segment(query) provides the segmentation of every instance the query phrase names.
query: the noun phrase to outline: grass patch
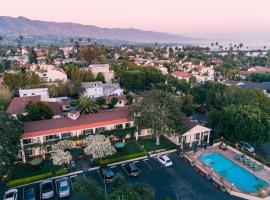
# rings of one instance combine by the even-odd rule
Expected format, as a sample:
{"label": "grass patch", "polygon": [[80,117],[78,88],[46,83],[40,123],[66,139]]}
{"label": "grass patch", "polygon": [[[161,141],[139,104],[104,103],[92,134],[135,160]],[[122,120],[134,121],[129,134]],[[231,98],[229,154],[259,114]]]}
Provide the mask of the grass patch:
{"label": "grass patch", "polygon": [[141,152],[133,154],[123,156],[121,157],[109,158],[102,160],[100,160],[100,165],[102,166],[110,164],[119,162],[128,160],[141,157],[145,156],[148,154],[145,152]]}
{"label": "grass patch", "polygon": [[162,149],[167,150],[172,150],[177,148],[177,146],[166,139],[162,137],[160,139],[160,145],[156,145],[156,140],[153,138],[144,139],[140,139],[138,140],[138,144],[148,152],[150,152],[160,150]]}
{"label": "grass patch", "polygon": [[136,143],[132,142],[131,143],[127,143],[124,148],[123,151],[124,152],[119,152],[113,155],[107,157],[107,159],[118,158],[116,157],[121,157],[129,155],[138,153],[142,152],[142,151]]}
{"label": "grass patch", "polygon": [[15,187],[17,186],[26,184],[38,181],[44,179],[48,178],[52,176],[52,172],[48,172],[48,173],[38,175],[30,177],[22,178],[9,181],[6,185],[8,187]]}

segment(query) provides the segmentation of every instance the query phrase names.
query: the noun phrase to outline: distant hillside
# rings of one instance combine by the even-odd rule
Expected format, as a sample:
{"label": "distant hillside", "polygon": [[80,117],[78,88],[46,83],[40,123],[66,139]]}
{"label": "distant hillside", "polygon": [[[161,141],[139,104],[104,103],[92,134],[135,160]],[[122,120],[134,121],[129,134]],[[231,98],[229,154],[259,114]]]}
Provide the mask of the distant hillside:
{"label": "distant hillside", "polygon": [[35,36],[43,36],[48,35],[66,37],[86,37],[100,39],[117,40],[121,40],[134,42],[151,43],[183,43],[201,40],[196,38],[189,38],[184,36],[150,31],[146,31],[135,29],[105,28],[101,28],[96,26],[90,25],[85,25],[67,22],[68,23],[61,23],[42,21],[36,20],[32,20],[22,17],[14,18],[12,17],[0,16],[0,34],[11,35],[21,34],[25,34]]}

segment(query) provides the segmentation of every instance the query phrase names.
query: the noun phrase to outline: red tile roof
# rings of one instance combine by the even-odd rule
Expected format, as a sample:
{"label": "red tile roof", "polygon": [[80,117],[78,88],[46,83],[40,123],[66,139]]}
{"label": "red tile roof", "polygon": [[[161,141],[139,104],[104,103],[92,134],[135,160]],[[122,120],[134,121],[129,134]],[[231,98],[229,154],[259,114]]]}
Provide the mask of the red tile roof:
{"label": "red tile roof", "polygon": [[62,118],[46,120],[27,122],[24,123],[24,134],[22,134],[21,138],[25,138],[39,136],[43,136],[51,134],[71,131],[91,128],[100,127],[113,124],[124,123],[129,121],[129,107],[120,108],[100,111],[99,113],[85,115],[81,115],[77,120],[73,120],[69,118]]}
{"label": "red tile roof", "polygon": [[25,97],[14,97],[11,102],[7,110],[7,113],[14,114],[18,114],[25,113],[25,106],[30,102],[39,102],[41,98],[41,96],[27,96]]}
{"label": "red tile roof", "polygon": [[183,78],[191,78],[193,75],[190,73],[185,72],[181,71],[175,71],[174,70],[173,75]]}
{"label": "red tile roof", "polygon": [[[13,98],[7,110],[7,113],[14,114],[19,114],[26,113],[25,106],[30,102],[36,103],[41,101],[41,96],[37,95],[39,96],[33,96],[17,97]],[[44,101],[43,103],[47,104],[52,110],[54,113],[54,115],[61,115],[62,113],[60,108],[60,104],[57,102],[46,102]]]}

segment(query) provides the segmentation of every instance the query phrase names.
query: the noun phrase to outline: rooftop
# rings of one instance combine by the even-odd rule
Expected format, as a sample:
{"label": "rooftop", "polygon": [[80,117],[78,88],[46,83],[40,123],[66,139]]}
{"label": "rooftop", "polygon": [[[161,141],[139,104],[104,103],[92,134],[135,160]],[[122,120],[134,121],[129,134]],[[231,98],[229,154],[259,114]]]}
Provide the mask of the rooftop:
{"label": "rooftop", "polygon": [[191,78],[193,75],[190,73],[189,73],[182,71],[174,71],[173,74],[174,75],[178,77],[185,78]]}
{"label": "rooftop", "polygon": [[107,110],[103,110],[98,113],[85,115],[81,115],[77,120],[73,120],[69,118],[62,118],[45,120],[29,122],[24,122],[24,134],[20,138],[25,138],[39,136],[71,131],[73,130],[77,130],[104,126],[113,124],[122,123],[128,122],[129,114],[129,107],[124,107],[122,108],[113,109]]}

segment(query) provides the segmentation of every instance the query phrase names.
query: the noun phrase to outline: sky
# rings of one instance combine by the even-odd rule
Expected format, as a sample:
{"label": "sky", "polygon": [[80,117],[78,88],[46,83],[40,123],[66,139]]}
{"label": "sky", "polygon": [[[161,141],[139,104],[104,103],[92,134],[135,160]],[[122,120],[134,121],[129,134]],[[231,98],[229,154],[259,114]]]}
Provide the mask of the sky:
{"label": "sky", "polygon": [[32,19],[61,22],[73,22],[111,28],[137,28],[145,30],[159,31],[193,37],[216,39],[228,39],[256,41],[265,41],[270,42],[270,0],[132,0],[48,0],[44,1],[32,0],[0,0],[0,15],[16,17],[23,16]]}

